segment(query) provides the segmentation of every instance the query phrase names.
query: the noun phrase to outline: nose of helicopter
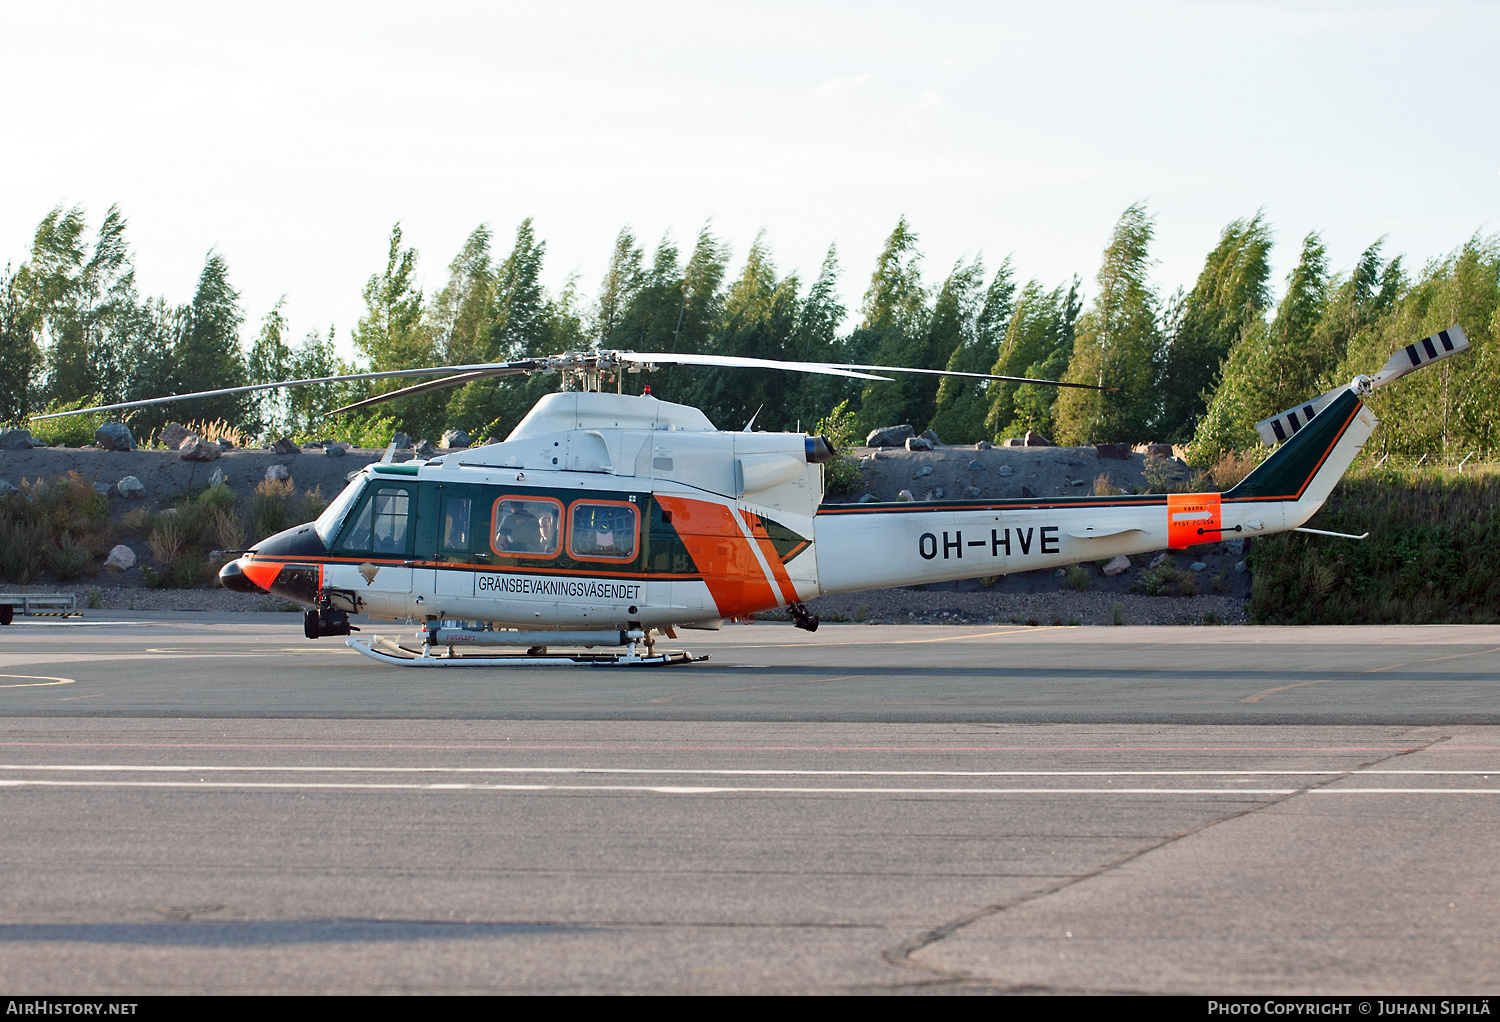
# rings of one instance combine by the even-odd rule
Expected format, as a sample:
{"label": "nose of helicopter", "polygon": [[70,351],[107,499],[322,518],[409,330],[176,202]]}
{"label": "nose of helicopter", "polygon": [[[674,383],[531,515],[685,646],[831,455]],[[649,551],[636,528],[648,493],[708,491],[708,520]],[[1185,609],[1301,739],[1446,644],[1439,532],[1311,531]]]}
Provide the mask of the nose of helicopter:
{"label": "nose of helicopter", "polygon": [[219,579],[224,588],[240,593],[250,593],[263,592],[242,569],[239,558],[224,564],[219,573]]}

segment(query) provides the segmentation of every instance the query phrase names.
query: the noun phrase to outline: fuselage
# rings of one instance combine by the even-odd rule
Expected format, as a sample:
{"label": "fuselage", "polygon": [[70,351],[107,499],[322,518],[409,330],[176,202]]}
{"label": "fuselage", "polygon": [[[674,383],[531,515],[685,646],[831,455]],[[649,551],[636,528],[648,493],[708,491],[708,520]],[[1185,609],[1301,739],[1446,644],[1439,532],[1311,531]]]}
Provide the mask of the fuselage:
{"label": "fuselage", "polygon": [[696,409],[644,397],[574,392],[544,397],[506,441],[419,461],[366,467],[317,522],[272,536],[224,570],[230,588],[267,590],[300,603],[385,619],[464,618],[524,629],[712,627],[723,619],[802,602],[816,595],[1010,573],[1293,529],[1312,515],[1374,427],[1374,415],[1349,393],[1232,492],[1000,501],[936,501],[895,504],[823,504],[822,460],[827,449],[805,434],[719,431]]}

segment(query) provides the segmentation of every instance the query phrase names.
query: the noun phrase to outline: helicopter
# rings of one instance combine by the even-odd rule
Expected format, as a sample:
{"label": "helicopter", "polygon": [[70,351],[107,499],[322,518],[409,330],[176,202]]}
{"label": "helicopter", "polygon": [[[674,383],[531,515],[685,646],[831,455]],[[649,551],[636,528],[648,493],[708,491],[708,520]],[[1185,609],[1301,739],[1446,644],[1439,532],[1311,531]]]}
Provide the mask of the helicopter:
{"label": "helicopter", "polygon": [[[543,396],[504,440],[396,464],[394,441],[380,462],[362,468],[316,520],[266,538],[223,566],[218,579],[233,592],[272,594],[302,605],[307,638],[342,637],[351,648],[376,662],[404,667],[688,664],[708,657],[656,647],[682,629],[719,629],[724,620],[782,608],[797,627],[816,632],[818,621],[805,602],[820,595],[998,575],[1287,531],[1363,539],[1305,527],[1378,425],[1363,397],[1417,369],[1470,347],[1462,328],[1454,326],[1396,352],[1382,369],[1256,424],[1261,439],[1276,449],[1243,480],[1225,492],[844,504],[824,502],[824,465],[839,454],[827,438],[803,433],[719,430],[698,408],[623,391],[623,376],[667,364],[780,369],[879,381],[892,371],[1106,389],[1089,385],[950,371],[599,349],[507,362],[368,373],[207,391],[52,414],[76,414],[258,390],[346,380],[438,376],[337,409],[331,415],[472,381],[519,374],[559,373],[579,386]],[[420,624],[415,638],[357,634],[354,616]]]}

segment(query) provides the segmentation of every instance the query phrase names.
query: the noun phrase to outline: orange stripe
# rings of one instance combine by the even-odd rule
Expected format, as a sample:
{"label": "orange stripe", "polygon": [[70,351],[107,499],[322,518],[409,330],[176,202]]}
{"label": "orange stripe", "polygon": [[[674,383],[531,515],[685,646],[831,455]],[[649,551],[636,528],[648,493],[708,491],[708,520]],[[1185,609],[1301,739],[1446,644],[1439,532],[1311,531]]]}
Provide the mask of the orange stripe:
{"label": "orange stripe", "polygon": [[712,502],[658,494],[654,498],[661,507],[672,515],[672,526],[703,576],[721,617],[732,617],[777,607],[780,603],[754,553],[729,508]]}
{"label": "orange stripe", "polygon": [[269,562],[248,557],[241,558],[240,566],[243,573],[252,583],[262,590],[269,591],[272,584],[284,565],[279,562]]}
{"label": "orange stripe", "polygon": [[752,512],[742,511],[740,513],[749,526],[767,563],[770,567],[787,603],[795,603],[799,601],[796,591],[760,517]]}

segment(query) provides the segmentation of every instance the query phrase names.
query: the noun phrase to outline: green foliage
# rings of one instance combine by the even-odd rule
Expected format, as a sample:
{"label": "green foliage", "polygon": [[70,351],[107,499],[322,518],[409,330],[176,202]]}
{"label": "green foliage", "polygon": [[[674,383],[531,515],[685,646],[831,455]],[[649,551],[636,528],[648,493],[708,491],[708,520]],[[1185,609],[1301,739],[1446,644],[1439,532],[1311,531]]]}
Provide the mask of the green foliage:
{"label": "green foliage", "polygon": [[1163,346],[1155,293],[1147,281],[1154,224],[1140,203],[1128,207],[1117,224],[1097,278],[1098,294],[1091,309],[1079,319],[1073,353],[1065,380],[1119,389],[1113,392],[1064,389],[1055,402],[1055,440],[1064,444],[1084,444],[1145,438],[1157,417],[1157,368]]}
{"label": "green foliage", "polygon": [[31,584],[45,567],[46,551],[49,544],[49,530],[42,523],[0,519],[0,572],[11,584],[22,585]]}
{"label": "green foliage", "polygon": [[318,421],[311,427],[292,434],[292,439],[300,443],[306,443],[318,440],[335,440],[359,448],[381,449],[388,446],[395,433],[399,431],[399,424],[395,418],[372,415],[368,417],[350,415]]}
{"label": "green foliage", "polygon": [[[847,410],[849,401],[845,400],[835,407],[827,417],[818,421],[814,432],[827,438],[838,452],[845,452],[861,443],[855,416]],[[846,453],[842,453],[824,465],[824,490],[829,493],[847,493],[862,482],[857,459]]]}
{"label": "green foliage", "polygon": [[1309,525],[1332,531],[1372,534],[1361,543],[1290,533],[1255,540],[1247,558],[1253,573],[1250,614],[1259,623],[1371,624],[1390,623],[1492,623],[1500,621],[1500,475],[1492,471],[1462,474],[1440,470],[1356,469],[1341,481]]}
{"label": "green foliage", "polygon": [[[1011,263],[1008,257],[998,269],[985,293],[977,314],[963,332],[945,367],[954,372],[983,373],[992,372],[1011,319],[1016,289]],[[972,443],[994,436],[986,424],[989,411],[992,381],[952,377],[940,378],[936,396],[936,414],[929,426],[949,443]]]}
{"label": "green foliage", "polygon": [[40,377],[44,357],[38,338],[40,327],[36,311],[26,293],[27,280],[25,273],[14,273],[8,264],[0,277],[0,422],[18,421],[30,413],[40,397]]}
{"label": "green foliage", "polygon": [[[109,419],[108,414],[100,412],[51,419],[33,420],[26,424],[35,438],[51,446],[64,445],[75,448],[95,443],[95,431]],[[84,396],[69,402],[52,401],[42,410],[44,414],[97,405],[100,400],[97,396]]]}
{"label": "green foliage", "polygon": [[1192,290],[1170,309],[1167,345],[1164,351],[1160,389],[1162,402],[1157,435],[1174,443],[1190,440],[1217,381],[1220,366],[1236,343],[1261,321],[1269,302],[1269,254],[1272,244],[1271,232],[1260,213],[1248,221],[1236,220],[1226,226]]}
{"label": "green foliage", "polygon": [[[1035,279],[1026,285],[1016,300],[997,357],[989,371],[993,374],[1057,380],[1065,375],[1075,342],[1075,328],[1080,310],[1079,281],[1075,278],[1066,290],[1061,286],[1047,293]],[[1059,388],[1027,384],[992,382],[987,391],[990,397],[986,423],[990,436],[997,440],[1024,435],[1030,429],[1050,437],[1054,434],[1053,412]]]}
{"label": "green foliage", "polygon": [[1068,565],[1064,570],[1064,574],[1061,584],[1061,588],[1082,592],[1086,591],[1090,588],[1091,580],[1086,570],[1079,565]]}
{"label": "green foliage", "polygon": [[249,518],[253,534],[257,541],[285,530],[292,525],[289,505],[296,488],[291,480],[274,480],[266,479],[257,486],[249,507]]}

